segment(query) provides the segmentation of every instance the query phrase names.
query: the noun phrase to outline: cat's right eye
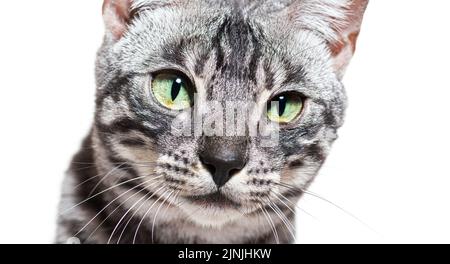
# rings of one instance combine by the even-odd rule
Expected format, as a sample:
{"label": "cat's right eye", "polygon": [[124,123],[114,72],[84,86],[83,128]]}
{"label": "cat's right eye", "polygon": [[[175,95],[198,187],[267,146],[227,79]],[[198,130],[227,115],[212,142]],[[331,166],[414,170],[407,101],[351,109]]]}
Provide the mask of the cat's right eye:
{"label": "cat's right eye", "polygon": [[192,98],[191,89],[189,85],[189,81],[181,74],[173,73],[161,73],[155,75],[152,79],[151,85],[151,89],[154,96],[159,103],[165,107],[169,109],[176,110],[183,110],[191,107],[193,102]]}

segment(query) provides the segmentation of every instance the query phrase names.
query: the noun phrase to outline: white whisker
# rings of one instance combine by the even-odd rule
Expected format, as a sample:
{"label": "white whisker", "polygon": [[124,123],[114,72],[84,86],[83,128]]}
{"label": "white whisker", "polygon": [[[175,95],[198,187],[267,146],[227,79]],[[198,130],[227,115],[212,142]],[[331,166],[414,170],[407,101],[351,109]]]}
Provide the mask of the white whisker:
{"label": "white whisker", "polygon": [[89,197],[82,201],[69,208],[65,210],[60,213],[62,215],[82,204],[104,193],[115,188],[136,180],[148,177],[149,176],[140,176],[142,177],[137,177],[123,182],[121,183],[108,188],[94,195]]}
{"label": "white whisker", "polygon": [[[139,232],[140,227],[145,219],[145,218],[155,204],[169,191],[167,190],[166,190],[148,209],[142,218],[137,227],[133,238],[133,244],[135,244],[138,232]],[[172,193],[174,192],[173,190]]]}
{"label": "white whisker", "polygon": [[273,222],[270,216],[270,215],[264,207],[260,205],[260,208],[268,221],[273,233],[275,240],[277,244],[280,244],[280,242],[277,230],[276,231],[276,227]]}
{"label": "white whisker", "polygon": [[[134,197],[140,193],[144,191],[148,191],[145,189],[148,188],[152,186],[154,184],[151,184],[147,185],[143,188],[137,192],[131,195],[125,200],[122,202],[107,216],[103,220],[91,233],[87,239],[88,240],[101,226],[107,219],[123,205],[129,200]],[[160,177],[157,177],[143,183],[144,184],[156,179]],[[135,187],[129,190],[132,190],[139,186],[139,185]],[[109,206],[108,204],[105,208],[108,206]],[[114,201],[115,200],[111,201],[114,202]]]}
{"label": "white whisker", "polygon": [[[159,212],[161,208],[165,203],[171,196],[173,193],[173,192],[164,200],[163,201],[159,207],[158,208],[153,219],[152,228],[152,233],[151,231],[152,237],[152,245],[154,242],[154,232],[156,220]],[[178,190],[177,195],[179,192]]]}
{"label": "white whisker", "polygon": [[127,163],[121,163],[121,164],[117,166],[112,169],[104,176],[100,179],[89,193],[88,196],[91,196],[99,185],[109,176],[115,171],[120,169],[122,166],[126,164]]}
{"label": "white whisker", "polygon": [[96,218],[113,203],[117,200],[119,199],[126,194],[139,187],[153,180],[154,179],[150,179],[150,180],[144,182],[130,189],[129,189],[115,198],[111,201],[105,206],[81,228],[74,236],[75,237],[77,237],[92,221]]}
{"label": "white whisker", "polygon": [[295,241],[296,236],[295,235],[295,228],[287,218],[285,215],[278,206],[274,203],[269,201],[269,206],[282,221],[291,235],[294,241]]}
{"label": "white whisker", "polygon": [[[153,193],[148,193],[132,205],[125,213],[121,218],[116,225],[109,238],[107,244],[109,244],[115,232],[116,231],[120,224],[124,219],[130,212],[140,201],[145,200],[143,202],[135,211],[128,220],[122,230],[116,243],[119,244],[122,237],[128,225],[133,218],[142,206],[144,204],[148,201],[160,190],[164,188],[164,186],[162,186]],[[151,194],[148,198],[144,200],[149,194]]]}

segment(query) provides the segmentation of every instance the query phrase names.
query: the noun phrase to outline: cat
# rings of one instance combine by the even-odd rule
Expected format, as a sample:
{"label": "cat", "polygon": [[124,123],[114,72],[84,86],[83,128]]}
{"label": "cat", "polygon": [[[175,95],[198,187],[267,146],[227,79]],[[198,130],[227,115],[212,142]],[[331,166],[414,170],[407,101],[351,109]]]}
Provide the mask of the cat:
{"label": "cat", "polygon": [[96,83],[97,87],[95,121],[79,152],[75,155],[64,180],[59,212],[56,242],[108,243],[295,243],[295,207],[324,162],[343,122],[347,99],[341,80],[352,56],[368,0],[281,0],[277,1],[199,0],[104,0],[105,37],[96,60]]}

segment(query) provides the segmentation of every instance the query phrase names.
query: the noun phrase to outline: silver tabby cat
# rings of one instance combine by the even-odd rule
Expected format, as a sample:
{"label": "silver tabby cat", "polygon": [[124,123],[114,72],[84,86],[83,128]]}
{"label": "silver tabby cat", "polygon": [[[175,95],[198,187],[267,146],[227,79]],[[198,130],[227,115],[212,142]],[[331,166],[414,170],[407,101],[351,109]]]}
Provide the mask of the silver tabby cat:
{"label": "silver tabby cat", "polygon": [[84,243],[291,243],[295,241],[295,205],[321,167],[343,121],[346,98],[341,78],[353,54],[367,0],[281,0],[277,1],[231,0],[104,0],[103,10],[106,32],[103,44],[99,50],[96,67],[97,89],[95,121],[79,152],[74,157],[64,182],[56,241],[62,243],[75,240]]}

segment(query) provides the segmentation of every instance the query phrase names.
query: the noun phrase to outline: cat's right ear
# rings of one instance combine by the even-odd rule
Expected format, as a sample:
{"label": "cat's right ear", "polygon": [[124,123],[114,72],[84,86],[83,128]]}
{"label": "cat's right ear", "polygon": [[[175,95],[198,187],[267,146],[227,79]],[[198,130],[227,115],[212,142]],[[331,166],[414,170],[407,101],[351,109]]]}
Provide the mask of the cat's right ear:
{"label": "cat's right ear", "polygon": [[106,34],[108,34],[113,40],[117,41],[123,36],[127,29],[128,25],[130,21],[132,0],[104,0],[103,5],[103,16],[106,29]]}

